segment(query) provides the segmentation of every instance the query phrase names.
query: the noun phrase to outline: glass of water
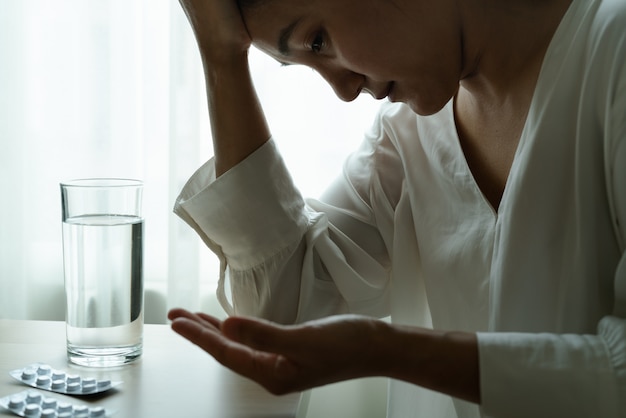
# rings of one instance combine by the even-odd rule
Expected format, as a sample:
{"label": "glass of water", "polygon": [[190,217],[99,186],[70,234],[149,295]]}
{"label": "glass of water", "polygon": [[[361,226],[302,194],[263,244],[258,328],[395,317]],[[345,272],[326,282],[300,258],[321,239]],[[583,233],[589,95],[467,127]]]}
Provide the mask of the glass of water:
{"label": "glass of water", "polygon": [[126,179],[99,178],[74,180],[61,183],[64,273],[66,298],[66,326],[68,359],[75,364],[91,367],[104,367],[117,366],[132,362],[141,356],[143,343],[143,258],[144,220],[141,214],[141,206],[143,185],[141,181]]}

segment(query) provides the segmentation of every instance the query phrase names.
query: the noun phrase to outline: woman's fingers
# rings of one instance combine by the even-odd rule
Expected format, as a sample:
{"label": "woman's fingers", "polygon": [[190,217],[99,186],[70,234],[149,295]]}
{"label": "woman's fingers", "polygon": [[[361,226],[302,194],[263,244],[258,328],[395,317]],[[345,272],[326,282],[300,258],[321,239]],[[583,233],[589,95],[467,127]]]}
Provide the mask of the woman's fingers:
{"label": "woman's fingers", "polygon": [[366,317],[345,316],[337,318],[327,318],[298,325],[285,326],[254,318],[230,317],[222,321],[202,313],[193,313],[180,309],[173,309],[168,316],[173,319],[172,328],[178,333],[203,349],[224,366],[259,383],[272,393],[279,394],[308,388],[368,374],[366,368],[371,367],[376,370],[376,348],[371,346],[375,341],[371,336],[379,334],[379,322]]}
{"label": "woman's fingers", "polygon": [[259,383],[271,392],[276,394],[289,392],[295,390],[295,378],[298,369],[285,356],[255,349],[224,336],[216,326],[210,323],[215,319],[207,315],[193,314],[183,310],[175,310],[169,316],[173,318],[172,329],[179,334],[204,350],[222,364],[237,373],[247,377]]}
{"label": "woman's fingers", "polygon": [[221,329],[222,323],[222,321],[215,317],[198,311],[197,316],[216,327],[216,328]]}
{"label": "woman's fingers", "polygon": [[257,350],[274,352],[289,351],[289,336],[280,325],[268,322],[260,319],[241,317],[228,317],[222,324],[221,330],[225,336],[235,341],[239,342]]}
{"label": "woman's fingers", "polygon": [[221,327],[221,321],[218,319],[209,315],[202,313],[193,313],[184,309],[179,308],[175,308],[170,310],[168,314],[168,319],[173,321],[178,318],[186,318],[204,325],[214,327],[219,330]]}

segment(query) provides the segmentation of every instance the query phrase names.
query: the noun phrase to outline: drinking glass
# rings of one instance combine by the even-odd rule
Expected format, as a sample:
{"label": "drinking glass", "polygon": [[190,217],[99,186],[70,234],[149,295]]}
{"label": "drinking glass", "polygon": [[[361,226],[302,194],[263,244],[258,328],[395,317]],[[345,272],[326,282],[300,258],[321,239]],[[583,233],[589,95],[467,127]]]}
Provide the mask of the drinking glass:
{"label": "drinking glass", "polygon": [[61,183],[63,253],[66,300],[66,330],[68,359],[75,364],[91,367],[117,366],[132,362],[141,356],[143,345],[143,254],[144,220],[141,214],[143,184],[140,180],[107,178],[73,180]]}

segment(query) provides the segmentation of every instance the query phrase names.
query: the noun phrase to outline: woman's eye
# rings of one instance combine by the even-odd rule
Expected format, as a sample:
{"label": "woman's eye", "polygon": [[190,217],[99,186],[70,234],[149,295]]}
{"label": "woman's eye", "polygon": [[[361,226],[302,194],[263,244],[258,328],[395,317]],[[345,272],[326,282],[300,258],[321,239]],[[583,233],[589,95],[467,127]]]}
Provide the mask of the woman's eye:
{"label": "woman's eye", "polygon": [[316,53],[320,53],[322,50],[324,46],[324,37],[322,33],[321,32],[316,34],[312,42],[310,47],[313,52]]}

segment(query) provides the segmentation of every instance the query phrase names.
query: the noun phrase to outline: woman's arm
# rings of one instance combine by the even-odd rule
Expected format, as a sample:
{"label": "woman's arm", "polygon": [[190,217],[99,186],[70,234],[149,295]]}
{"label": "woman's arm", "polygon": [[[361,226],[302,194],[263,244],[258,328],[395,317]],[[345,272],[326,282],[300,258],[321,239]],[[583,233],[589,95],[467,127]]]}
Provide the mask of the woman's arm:
{"label": "woman's arm", "polygon": [[433,331],[421,328],[393,325],[383,321],[362,316],[350,315],[334,316],[297,325],[283,326],[252,318],[230,317],[223,322],[204,314],[193,314],[177,308],[169,313],[173,329],[212,355],[223,365],[257,382],[273,393],[280,394],[303,390],[344,380],[370,376],[385,376],[402,380],[473,402],[480,403],[477,347],[476,336],[470,333]]}
{"label": "woman's arm", "polygon": [[213,138],[216,173],[217,177],[222,174],[256,150],[269,139],[270,133],[250,75],[248,63],[248,53],[251,42],[235,0],[180,0],[195,35],[202,60],[204,71],[208,102],[208,107]]}

